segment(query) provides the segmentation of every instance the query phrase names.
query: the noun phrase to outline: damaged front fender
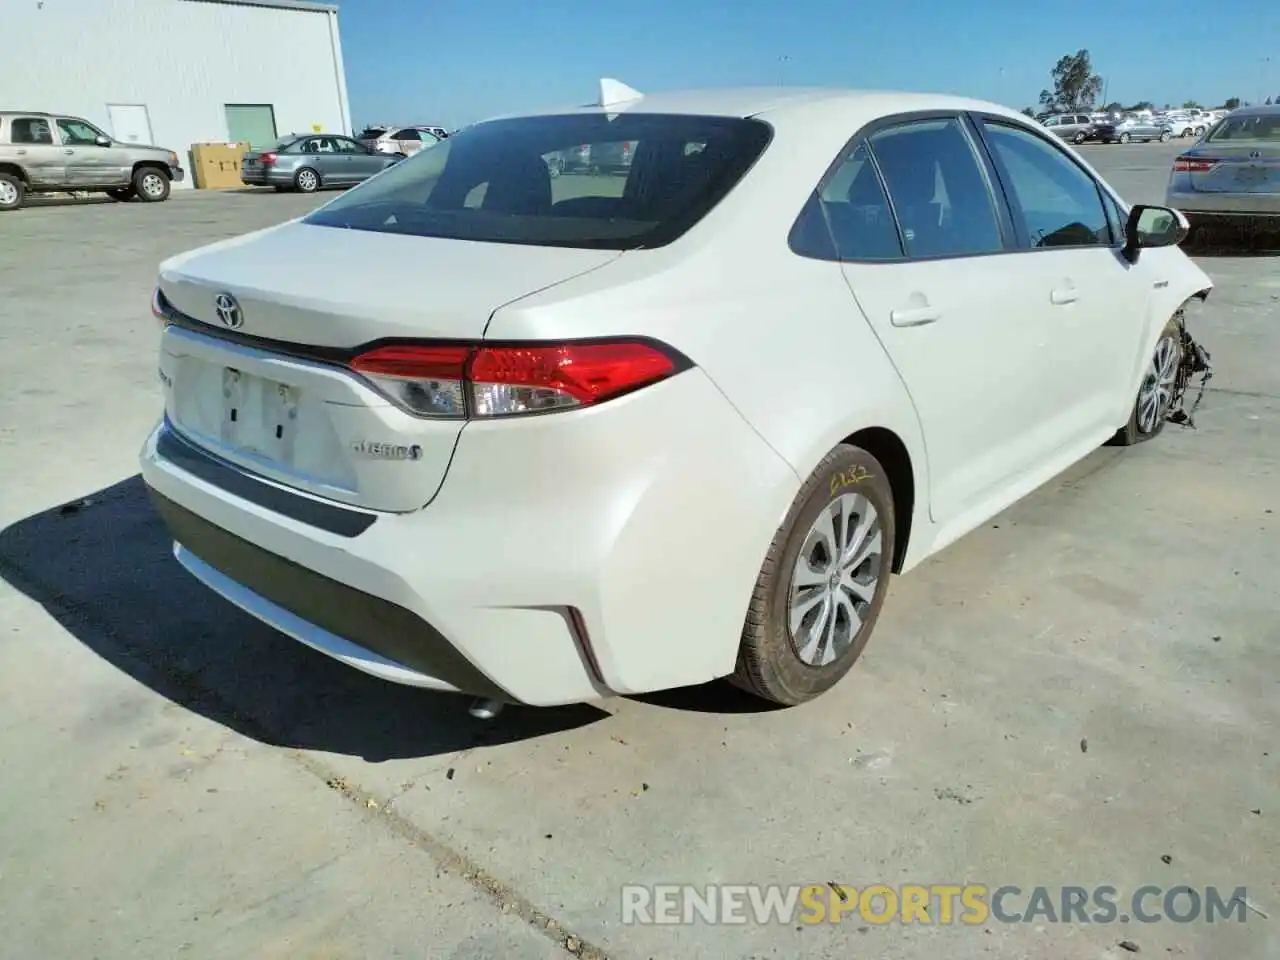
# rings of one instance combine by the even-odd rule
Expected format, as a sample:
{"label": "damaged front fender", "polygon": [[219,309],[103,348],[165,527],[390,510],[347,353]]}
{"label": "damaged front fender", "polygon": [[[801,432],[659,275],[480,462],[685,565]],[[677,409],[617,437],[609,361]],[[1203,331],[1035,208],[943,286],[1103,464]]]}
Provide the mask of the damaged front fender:
{"label": "damaged front fender", "polygon": [[[1166,421],[1195,429],[1194,416],[1203,398],[1208,380],[1213,376],[1210,353],[1190,335],[1187,329],[1184,309],[1180,309],[1175,316],[1181,340],[1182,354],[1172,391],[1172,397],[1166,413]],[[1185,406],[1187,391],[1196,375],[1200,377],[1197,393],[1189,411]],[[1207,296],[1208,290],[1199,298],[1202,302]]]}

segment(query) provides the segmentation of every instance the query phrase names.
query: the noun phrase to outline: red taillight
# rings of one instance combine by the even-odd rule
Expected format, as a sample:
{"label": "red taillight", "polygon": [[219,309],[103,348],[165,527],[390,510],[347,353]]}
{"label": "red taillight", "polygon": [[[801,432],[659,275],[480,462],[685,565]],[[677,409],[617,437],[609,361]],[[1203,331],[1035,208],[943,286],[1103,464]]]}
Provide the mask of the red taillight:
{"label": "red taillight", "polygon": [[416,415],[448,418],[495,417],[548,412],[596,404],[668,377],[681,368],[682,361],[664,348],[642,341],[621,341],[483,345],[431,344],[379,347],[358,356],[349,364],[400,405]]}
{"label": "red taillight", "polygon": [[261,163],[265,166],[273,165],[278,160],[278,155],[272,151],[261,155]]}
{"label": "red taillight", "polygon": [[1174,159],[1174,172],[1206,172],[1218,165],[1219,160],[1187,156],[1181,156]]}

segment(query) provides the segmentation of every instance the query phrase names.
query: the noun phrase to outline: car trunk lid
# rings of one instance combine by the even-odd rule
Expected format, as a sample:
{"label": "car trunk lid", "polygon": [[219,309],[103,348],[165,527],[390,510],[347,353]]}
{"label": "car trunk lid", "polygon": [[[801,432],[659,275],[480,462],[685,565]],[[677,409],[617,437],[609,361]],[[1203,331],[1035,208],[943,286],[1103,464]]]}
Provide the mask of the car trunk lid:
{"label": "car trunk lid", "polygon": [[464,420],[419,418],[401,408],[346,364],[363,346],[375,341],[410,339],[481,340],[492,312],[505,304],[598,267],[619,256],[617,252],[418,238],[293,223],[230,241],[167,262],[161,269],[160,293],[178,321],[167,325],[162,341],[160,370],[169,421],[179,433],[224,460],[268,479],[314,495],[370,509],[403,512],[428,503],[442,483]]}
{"label": "car trunk lid", "polygon": [[1230,144],[1210,142],[1188,151],[1176,160],[1176,168],[1188,172],[1191,189],[1198,192],[1243,194],[1262,193],[1280,193],[1280,148],[1273,144],[1247,143]]}

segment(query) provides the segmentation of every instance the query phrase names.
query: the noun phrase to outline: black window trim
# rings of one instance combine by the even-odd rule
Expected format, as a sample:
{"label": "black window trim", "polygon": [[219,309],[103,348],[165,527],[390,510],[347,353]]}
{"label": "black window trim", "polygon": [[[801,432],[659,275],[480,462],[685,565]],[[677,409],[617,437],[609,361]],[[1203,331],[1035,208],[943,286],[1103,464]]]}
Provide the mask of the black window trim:
{"label": "black window trim", "polygon": [[991,124],[1019,130],[1047,145],[1079,170],[1095,187],[1112,242],[1050,247],[1034,247],[1024,228],[1021,216],[1011,218],[1018,238],[1018,249],[1011,252],[1038,253],[1097,248],[1116,249],[1124,246],[1123,227],[1121,223],[1121,236],[1116,236],[1112,229],[1111,218],[1106,209],[1108,198],[1114,202],[1123,216],[1127,214],[1127,205],[1104,188],[1101,182],[1082,162],[1070,147],[1053,137],[1045,135],[1036,130],[1009,117],[985,112],[970,112],[969,118],[1000,183],[1010,213],[1020,211],[1015,195],[1007,184],[1012,180],[1003,163],[986,134],[986,125]]}
{"label": "black window trim", "polygon": [[[970,112],[956,109],[939,109],[902,112],[878,118],[861,127],[842,147],[822,175],[810,196],[816,196],[830,235],[830,225],[821,202],[821,193],[857,147],[865,145],[895,224],[902,256],[895,259],[872,259],[841,257],[833,233],[831,239],[832,257],[822,257],[812,253],[798,251],[791,241],[805,212],[803,205],[794,221],[788,239],[789,246],[797,256],[861,265],[882,265],[980,258],[1021,252],[1015,224],[1003,183],[998,177],[987,149]],[[1001,239],[1001,249],[978,253],[946,254],[931,256],[911,256],[906,252],[905,237],[870,139],[884,130],[916,123],[937,120],[957,120],[968,143],[987,188],[996,217]]]}

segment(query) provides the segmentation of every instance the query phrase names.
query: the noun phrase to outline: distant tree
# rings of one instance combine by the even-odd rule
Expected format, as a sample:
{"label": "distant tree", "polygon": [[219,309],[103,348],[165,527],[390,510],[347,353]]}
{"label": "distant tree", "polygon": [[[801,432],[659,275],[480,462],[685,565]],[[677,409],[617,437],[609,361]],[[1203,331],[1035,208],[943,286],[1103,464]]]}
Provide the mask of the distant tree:
{"label": "distant tree", "polygon": [[1135,112],[1152,109],[1155,105],[1150,101],[1146,101],[1144,100],[1124,109],[1129,112]]}
{"label": "distant tree", "polygon": [[1024,107],[1021,112],[1025,115],[1029,117],[1034,119],[1036,115],[1036,111],[1031,107]]}
{"label": "distant tree", "polygon": [[1194,100],[1186,100],[1182,105],[1183,109],[1201,109],[1201,104]]}
{"label": "distant tree", "polygon": [[1163,109],[1167,110],[1171,109],[1171,105],[1170,103],[1166,103]]}
{"label": "distant tree", "polygon": [[1233,110],[1241,106],[1241,99],[1237,97],[1233,97],[1227,99],[1224,103],[1222,109]]}
{"label": "distant tree", "polygon": [[1113,102],[1107,105],[1102,109],[1109,113],[1118,113],[1123,112],[1124,108],[1122,104],[1118,102]]}
{"label": "distant tree", "polygon": [[1050,110],[1069,110],[1092,109],[1102,90],[1102,78],[1093,72],[1090,55],[1087,49],[1081,49],[1075,54],[1062,56],[1051,71],[1053,90],[1043,89],[1038,100],[1041,106]]}

